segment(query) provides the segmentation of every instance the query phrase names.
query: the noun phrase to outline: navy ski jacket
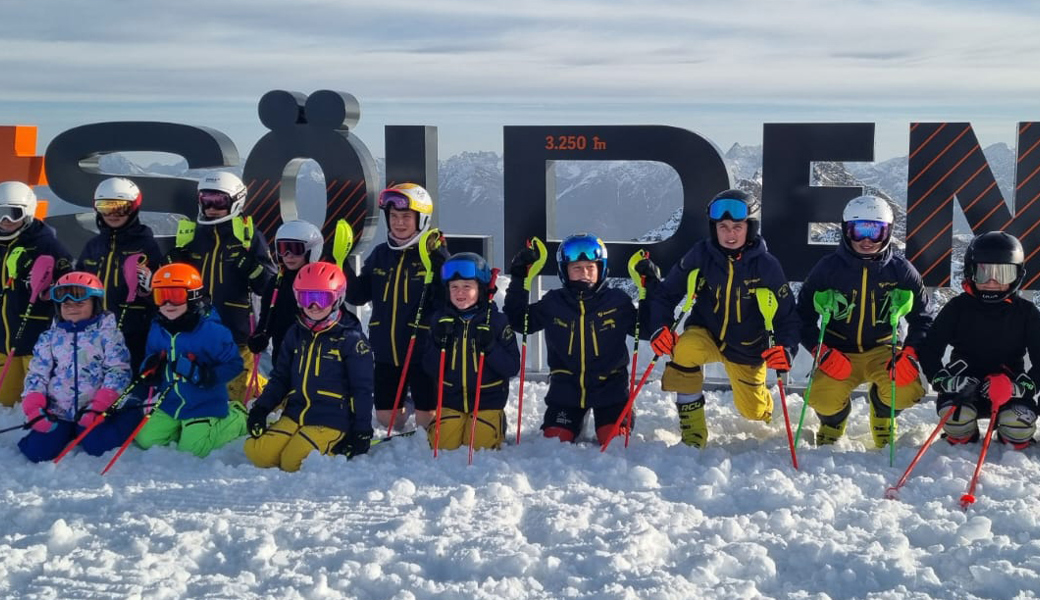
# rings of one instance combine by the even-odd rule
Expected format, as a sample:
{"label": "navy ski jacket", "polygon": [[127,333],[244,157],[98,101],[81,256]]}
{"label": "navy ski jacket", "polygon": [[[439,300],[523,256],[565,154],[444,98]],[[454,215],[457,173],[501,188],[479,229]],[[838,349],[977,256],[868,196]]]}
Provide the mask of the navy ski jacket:
{"label": "navy ski jacket", "polygon": [[[279,273],[268,285],[261,297],[260,316],[256,330],[265,332],[271,339],[272,344],[271,355],[273,363],[277,363],[284,337],[288,331],[296,322],[299,310],[295,297],[293,286],[298,271],[287,270],[283,267]],[[275,303],[272,309],[271,302],[276,288],[279,292]]]}
{"label": "navy ski jacket", "polygon": [[861,259],[841,244],[835,252],[822,258],[812,269],[799,291],[797,309],[802,322],[801,343],[810,352],[818,343],[820,331],[818,323],[820,318],[814,307],[813,296],[819,290],[836,290],[849,302],[847,308],[832,316],[824,334],[823,343],[844,353],[860,353],[891,342],[892,328],[889,319],[889,292],[896,288],[910,291],[913,295],[913,306],[905,318],[909,325],[909,331],[902,345],[918,348],[932,322],[930,296],[925,290],[921,276],[905,257],[896,254],[891,246],[874,259]]}
{"label": "navy ski jacket", "polygon": [[780,263],[768,250],[765,240],[760,237],[735,257],[726,255],[707,238],[697,242],[670,271],[651,299],[651,330],[672,325],[676,307],[686,300],[688,276],[693,269],[699,269],[696,286],[696,298],[685,326],[699,326],[707,330],[727,360],[737,364],[756,365],[763,363],[762,353],[769,347],[764,318],[758,306],[755,290],[763,287],[772,291],[777,301],[777,310],[773,320],[777,344],[786,347],[793,357],[797,353],[799,325],[792,293]]}
{"label": "navy ski jacket", "polygon": [[[38,298],[29,311],[30,288],[28,284],[29,268],[13,277],[7,267],[7,259],[16,248],[25,248],[24,259],[34,259],[45,254],[55,258],[53,277],[54,281],[72,270],[72,256],[56,237],[55,229],[35,218],[12,240],[0,240],[0,339],[4,340],[0,352],[7,354],[14,345],[14,356],[30,355],[37,339],[50,325],[56,307],[48,296]],[[23,318],[26,323],[20,338],[16,340]]]}
{"label": "navy ski jacket", "polygon": [[322,426],[344,431],[370,432],[373,407],[373,361],[370,347],[357,318],[350,311],[342,310],[338,321],[316,331],[311,330],[298,319],[288,331],[281,346],[279,358],[256,405],[269,412],[284,401],[285,405],[283,413],[301,426]]}

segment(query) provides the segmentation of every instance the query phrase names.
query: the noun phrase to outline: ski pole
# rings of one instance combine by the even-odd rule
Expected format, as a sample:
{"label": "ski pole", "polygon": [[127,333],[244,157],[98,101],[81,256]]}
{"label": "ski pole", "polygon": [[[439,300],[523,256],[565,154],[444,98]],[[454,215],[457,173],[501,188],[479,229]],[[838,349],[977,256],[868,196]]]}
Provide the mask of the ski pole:
{"label": "ski pole", "polygon": [[438,229],[431,229],[424,233],[420,238],[418,245],[421,260],[426,270],[415,318],[412,324],[412,331],[408,344],[400,378],[398,384],[387,430],[387,438],[393,437],[393,427],[399,407],[413,352],[427,294],[435,275],[432,267],[432,263],[427,245],[429,237],[442,238]]}
{"label": "ski pole", "polygon": [[[142,419],[106,466],[100,473],[104,476],[121,456],[147,423],[156,410],[158,410],[162,402],[171,389],[173,389],[173,382],[161,392],[156,400],[151,407],[151,411],[146,412]],[[148,396],[146,403],[151,400],[154,387],[151,387]]]}
{"label": "ski pole", "polygon": [[45,414],[41,414],[26,422],[18,425],[2,429],[0,429],[0,434],[6,433],[12,431],[23,429],[28,429],[32,427],[35,423],[47,417]]}
{"label": "ski pole", "polygon": [[441,348],[440,353],[438,375],[438,393],[435,420],[435,428],[433,450],[434,459],[438,457],[441,421],[443,400],[444,384],[444,376],[446,357],[446,348]]}
{"label": "ski pole", "polygon": [[[284,268],[280,267],[274,283],[274,289],[272,293],[272,298],[269,304],[265,319],[261,316],[260,322],[254,324],[252,312],[250,316],[251,320],[251,337],[255,334],[257,327],[266,335],[268,326],[273,315],[280,289],[281,282],[284,274]],[[258,386],[258,371],[260,354],[254,354],[253,359],[253,369],[245,391],[245,395],[243,399],[243,405],[247,403],[249,399],[253,398]]]}
{"label": "ski pole", "polygon": [[13,361],[17,346],[21,339],[35,304],[45,290],[51,286],[53,279],[53,273],[55,261],[54,257],[50,255],[40,255],[34,261],[30,273],[29,283],[30,291],[29,303],[20,321],[19,327],[9,347],[3,368],[0,372],[0,389],[5,380]]}
{"label": "ski pole", "polygon": [[534,279],[540,272],[546,261],[547,253],[544,243],[537,237],[527,239],[527,247],[536,249],[538,256],[533,264],[528,266],[524,281],[523,286],[528,295],[528,303],[525,307],[524,312],[518,394],[518,403],[517,424],[516,443],[520,445],[524,395],[524,387],[529,321],[531,285]]}
{"label": "ski pole", "polygon": [[817,290],[813,296],[814,309],[821,317],[820,330],[804,396],[793,444],[797,447],[809,403],[809,398],[815,373],[819,366],[819,360],[823,345],[826,328],[835,310],[836,294],[835,290]]}
{"label": "ski pole", "polygon": [[1001,406],[1009,400],[1013,389],[1010,379],[1004,374],[987,376],[989,384],[987,394],[990,399],[992,407],[989,422],[977,464],[965,494],[960,497],[961,508],[965,510],[976,501],[974,493],[987,453],[998,419],[998,412]]}
{"label": "ski pole", "polygon": [[[639,332],[640,316],[643,310],[646,297],[646,277],[636,271],[636,266],[640,261],[649,259],[649,252],[641,248],[631,256],[628,262],[628,271],[633,283],[637,286],[638,294],[637,314],[634,326],[633,339],[632,365],[631,369],[629,395],[635,388],[638,361],[639,343]],[[625,423],[625,447],[627,448],[629,444],[632,426],[632,415],[630,411]]]}
{"label": "ski pole", "polygon": [[958,405],[952,405],[944,414],[926,441],[918,451],[914,458],[910,463],[902,476],[896,484],[886,489],[884,496],[887,499],[897,499],[899,490],[904,486],[917,463],[929,448],[934,440],[953,413],[958,409]]}
{"label": "ski pole", "polygon": [[[757,302],[764,319],[770,348],[776,346],[775,332],[773,322],[778,307],[778,303],[774,293],[769,288],[757,288],[755,292]],[[793,467],[798,471],[798,465],[794,440],[786,400],[786,395],[783,382],[783,374],[778,369],[776,373],[778,386]]]}
{"label": "ski pole", "polygon": [[[477,374],[476,375],[476,386],[469,444],[468,457],[468,465],[472,465],[473,458],[475,434],[478,417],[481,394],[482,377],[486,355],[486,351],[482,348],[479,354]],[[491,277],[488,286],[488,305],[485,324],[491,331],[491,318],[493,302],[493,298],[496,291],[495,284],[499,270],[496,268],[491,270]],[[461,350],[465,353],[465,347]]]}
{"label": "ski pole", "polygon": [[138,268],[143,262],[147,264],[147,257],[142,253],[134,253],[125,258],[122,268],[123,279],[128,289],[126,303],[120,314],[116,329],[122,329],[125,317],[129,310],[129,305],[136,301],[138,285]]}
{"label": "ski pole", "polygon": [[[639,381],[630,394],[624,408],[613,426],[610,434],[601,447],[601,452],[605,452],[613,439],[618,433],[622,424],[632,410],[636,398],[656,364],[661,355],[655,352],[655,356],[651,360]],[[687,277],[686,298],[679,316],[673,321],[671,329],[673,332],[685,318],[692,308],[696,295],[696,288],[699,268],[692,269]]]}
{"label": "ski pole", "polygon": [[897,354],[898,320],[910,312],[913,304],[913,292],[897,288],[889,291],[890,305],[890,312],[889,316],[892,329],[890,341],[891,351],[891,361],[892,367],[889,372],[891,385],[889,430],[890,466],[894,466],[895,448],[896,391],[895,370],[895,363]]}
{"label": "ski pole", "polygon": [[336,225],[333,241],[333,247],[332,254],[337,266],[342,269],[347,256],[352,248],[354,243],[354,238],[353,231],[349,223],[344,219],[340,219]]}

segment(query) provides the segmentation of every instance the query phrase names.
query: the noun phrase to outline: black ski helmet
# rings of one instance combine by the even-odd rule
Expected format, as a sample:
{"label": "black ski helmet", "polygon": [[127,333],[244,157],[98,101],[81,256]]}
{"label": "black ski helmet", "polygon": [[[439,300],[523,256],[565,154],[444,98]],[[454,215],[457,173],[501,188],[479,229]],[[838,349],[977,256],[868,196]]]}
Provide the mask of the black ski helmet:
{"label": "black ski helmet", "polygon": [[[721,249],[717,236],[716,225],[719,221],[726,219],[734,221],[746,221],[748,227],[745,248],[751,245],[758,238],[761,215],[761,203],[754,195],[739,189],[728,189],[716,195],[708,204],[707,210],[709,221],[709,234],[713,244]],[[742,216],[723,209],[720,205],[715,207],[722,211],[714,215],[719,218],[713,218],[713,207],[719,200],[734,200],[743,203],[746,207],[746,214]]]}
{"label": "black ski helmet", "polygon": [[[1024,250],[1019,240],[1014,236],[1002,231],[993,231],[978,235],[970,243],[965,253],[964,260],[964,283],[976,297],[985,302],[1000,302],[1016,293],[1019,289],[1025,276],[1024,259]],[[1011,264],[1017,267],[1017,277],[1009,286],[1007,290],[1002,292],[991,292],[978,290],[974,278],[978,264]]]}

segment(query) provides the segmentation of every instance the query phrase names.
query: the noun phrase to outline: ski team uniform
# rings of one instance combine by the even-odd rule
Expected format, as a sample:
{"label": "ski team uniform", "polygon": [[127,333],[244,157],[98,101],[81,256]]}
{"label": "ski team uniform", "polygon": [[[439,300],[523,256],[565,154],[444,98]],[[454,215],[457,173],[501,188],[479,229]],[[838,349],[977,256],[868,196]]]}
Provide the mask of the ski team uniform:
{"label": "ski team uniform", "polygon": [[[509,397],[509,380],[520,371],[520,354],[515,335],[507,319],[492,302],[490,309],[479,302],[471,311],[461,314],[452,306],[448,306],[434,316],[432,323],[450,320],[452,325],[451,343],[445,350],[442,411],[438,444],[440,449],[451,450],[470,443],[471,421],[475,407],[475,395],[478,385],[481,393],[474,443],[474,448],[498,448],[504,439],[506,427],[505,407]],[[487,321],[490,325],[495,344],[484,355],[484,364],[481,381],[477,380],[480,352],[475,343],[476,328]],[[438,379],[441,350],[431,343],[424,352],[423,365],[427,373],[434,381]],[[430,427],[426,432],[432,447],[435,440],[435,427]]]}
{"label": "ski team uniform", "polygon": [[[369,324],[369,336],[373,349],[375,378],[374,403],[376,410],[392,410],[415,318],[423,292],[426,269],[421,260],[418,243],[400,250],[393,249],[385,242],[376,246],[364,262],[360,275],[356,275],[348,263],[344,269],[348,282],[346,293],[347,302],[356,306],[372,302]],[[407,374],[406,387],[417,411],[431,411],[436,409],[436,382],[425,373],[421,365],[422,352],[417,351],[426,345],[429,331],[429,316],[436,309],[435,296],[439,296],[440,281],[436,276],[425,296],[425,305],[422,310],[423,322],[418,324],[416,345]],[[402,396],[400,406],[405,404]]]}
{"label": "ski team uniform", "polygon": [[[298,272],[283,267],[277,277],[273,278],[264,291],[261,300],[261,310],[260,317],[257,323],[257,331],[264,331],[271,339],[271,353],[272,365],[276,364],[280,357],[280,348],[287,333],[296,321],[299,310],[294,296],[293,285]],[[271,301],[276,288],[279,292],[272,310]]]}
{"label": "ski team uniform", "polygon": [[[48,255],[55,258],[53,281],[72,270],[72,256],[57,239],[54,229],[40,220],[34,219],[12,240],[0,240],[0,339],[2,343],[0,358],[5,362],[10,355],[14,360],[0,387],[0,404],[11,407],[22,397],[23,381],[28,371],[33,348],[41,333],[49,327],[55,313],[55,305],[47,298],[41,297],[30,307],[29,301],[31,294],[27,281],[33,261],[39,256]],[[8,259],[17,248],[25,248],[16,274],[9,271]],[[21,337],[17,335],[24,318],[25,324]]]}
{"label": "ski team uniform", "polygon": [[[168,257],[168,262],[184,262],[197,268],[202,276],[205,291],[212,300],[212,306],[220,316],[220,320],[231,333],[245,366],[244,370],[229,382],[228,390],[233,399],[243,399],[252,373],[253,355],[245,344],[251,333],[250,318],[252,311],[250,292],[261,295],[268,286],[275,272],[264,236],[261,231],[256,231],[248,248],[235,236],[233,220],[243,218],[236,215],[233,219],[215,225],[197,224],[192,240],[182,248],[174,248]],[[259,375],[258,382],[261,390],[267,379]]]}
{"label": "ski team uniform", "polygon": [[[105,312],[97,316],[78,322],[57,321],[40,335],[34,347],[25,381],[23,396],[35,392],[47,396],[47,412],[56,419],[50,432],[44,433],[33,430],[18,442],[19,449],[32,462],[53,460],[75,436],[83,430],[77,423],[99,390],[123,391],[132,380],[128,352],[113,314]],[[97,456],[120,445],[130,434],[142,417],[139,408],[114,412],[82,440],[79,447],[89,454]]]}
{"label": "ski team uniform", "polygon": [[[834,415],[843,422],[849,408],[849,396],[856,387],[863,383],[870,383],[869,394],[872,413],[887,420],[892,400],[890,375],[887,366],[891,358],[891,343],[892,329],[889,319],[889,292],[895,289],[909,290],[913,295],[913,307],[906,317],[910,331],[901,346],[918,349],[931,323],[929,295],[924,288],[921,276],[905,257],[896,254],[891,245],[872,259],[860,258],[842,244],[833,253],[822,258],[812,269],[798,294],[798,312],[802,322],[801,343],[811,352],[820,338],[819,317],[814,308],[813,294],[822,290],[836,290],[847,302],[841,302],[840,311],[832,316],[824,333],[823,344],[842,352],[847,356],[852,367],[851,375],[843,381],[835,380],[818,368],[813,378],[809,405],[824,419]],[[895,407],[897,411],[910,407],[921,399],[925,392],[921,381],[915,380],[909,384],[896,387]],[[887,424],[884,431],[875,433],[887,435]]]}
{"label": "ski team uniform", "polygon": [[98,216],[97,221],[100,233],[89,240],[83,249],[77,262],[77,269],[97,276],[105,287],[105,292],[102,307],[114,314],[131,355],[131,365],[138,366],[144,358],[144,349],[150,324],[155,312],[155,307],[148,293],[138,291],[133,302],[128,302],[130,287],[138,288],[137,279],[127,282],[124,276],[124,265],[128,257],[138,253],[143,254],[146,260],[145,265],[153,272],[161,266],[163,256],[150,228],[139,221],[139,213],[134,213],[123,227],[116,229],[111,228]]}
{"label": "ski team uniform", "polygon": [[685,301],[689,274],[695,269],[699,269],[696,281],[696,298],[662,377],[661,389],[682,394],[702,394],[704,380],[702,365],[718,362],[723,364],[733,390],[735,407],[749,420],[770,421],[773,410],[773,397],[766,384],[767,370],[762,354],[769,346],[764,319],[758,306],[755,289],[766,288],[773,292],[778,304],[774,320],[776,342],[794,355],[797,347],[799,325],[792,294],[780,263],[768,250],[765,240],[757,236],[743,251],[731,255],[722,251],[709,238],[697,242],[669,272],[652,298],[651,327],[655,329],[672,324],[675,307]]}
{"label": "ski team uniform", "polygon": [[[147,423],[134,440],[143,449],[176,442],[179,450],[189,452],[199,457],[205,457],[214,449],[246,434],[246,411],[239,402],[229,403],[227,383],[240,374],[242,369],[242,358],[229,330],[223,326],[216,312],[211,310],[199,318],[193,329],[172,334],[156,320],[151,326],[146,345],[146,357],[166,352],[166,360],[162,370],[162,381],[155,388],[152,402],[159,402]],[[212,370],[215,380],[207,387],[198,386],[185,379],[179,366],[190,360]]]}
{"label": "ski team uniform", "polygon": [[298,471],[305,459],[313,450],[327,456],[352,432],[372,433],[373,359],[369,344],[356,317],[348,311],[340,310],[339,320],[314,332],[298,320],[287,332],[268,384],[254,406],[268,413],[284,402],[284,408],[279,419],[260,437],[246,439],[245,452],[250,461],[261,468],[278,467],[288,472]]}

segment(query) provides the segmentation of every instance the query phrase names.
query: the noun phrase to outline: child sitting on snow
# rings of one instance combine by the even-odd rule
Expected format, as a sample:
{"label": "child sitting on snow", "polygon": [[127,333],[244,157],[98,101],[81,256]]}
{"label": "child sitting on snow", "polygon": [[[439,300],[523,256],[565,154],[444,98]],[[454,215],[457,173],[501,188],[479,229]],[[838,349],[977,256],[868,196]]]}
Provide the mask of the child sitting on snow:
{"label": "child sitting on snow", "polygon": [[[357,318],[342,307],[347,286],[345,274],[335,265],[323,261],[302,266],[292,284],[301,315],[285,336],[267,386],[250,411],[248,420],[251,437],[245,444],[245,455],[259,468],[279,467],[286,472],[298,471],[306,457],[315,450],[324,455],[342,453],[350,457],[368,452],[372,437],[373,379],[373,362],[371,350]],[[286,405],[279,420],[268,428],[267,417],[283,401]]]}
{"label": "child sitting on snow", "polygon": [[141,373],[155,372],[146,382],[155,385],[155,406],[152,416],[134,441],[144,449],[177,441],[178,449],[202,457],[246,433],[246,411],[240,402],[230,402],[226,384],[242,372],[242,358],[229,330],[222,325],[215,311],[210,310],[202,294],[203,283],[199,272],[189,264],[175,263],[158,268],[152,279],[153,296],[159,312],[150,329],[145,350],[146,356]]}
{"label": "child sitting on snow", "polygon": [[[42,333],[35,344],[24,386],[22,405],[32,431],[18,442],[18,448],[32,462],[52,461],[72,439],[110,407],[130,382],[129,353],[112,314],[101,310],[104,287],[98,278],[86,272],[73,272],[62,276],[50,291],[50,297],[58,307],[58,315],[53,325]],[[114,413],[82,440],[80,445],[88,454],[99,455],[121,444],[135,427],[140,417],[140,410],[132,409]]]}

